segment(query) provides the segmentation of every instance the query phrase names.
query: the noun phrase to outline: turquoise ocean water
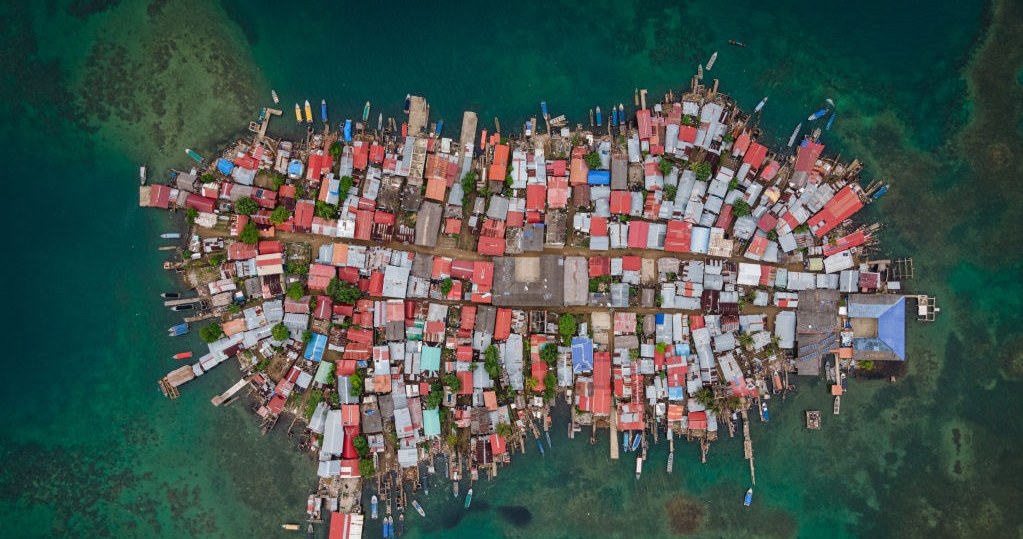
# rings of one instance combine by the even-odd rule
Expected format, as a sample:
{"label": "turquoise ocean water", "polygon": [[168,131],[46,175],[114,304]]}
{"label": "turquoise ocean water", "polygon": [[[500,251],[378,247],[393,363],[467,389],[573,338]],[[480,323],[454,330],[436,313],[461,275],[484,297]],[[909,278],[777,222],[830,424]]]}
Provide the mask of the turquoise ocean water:
{"label": "turquoise ocean water", "polygon": [[[136,209],[136,166],[145,161],[153,172],[186,165],[184,147],[209,153],[238,133],[277,89],[286,115],[271,129],[287,133],[292,102],[327,98],[333,122],[361,115],[363,102],[396,117],[407,92],[425,95],[453,134],[464,109],[476,110],[489,130],[498,116],[506,129],[537,113],[540,99],[578,123],[592,106],[630,101],[634,87],[649,88],[652,96],[686,84],[696,65],[719,51],[712,76],[747,108],[769,94],[763,125],[776,143],[784,142],[795,125],[830,96],[840,116],[824,139],[829,150],[864,161],[867,177],[891,177],[894,189],[860,218],[885,221],[883,252],[916,259],[914,290],[936,294],[943,313],[933,325],[910,324],[908,373],[897,383],[853,382],[839,418],[827,417],[820,433],[802,429],[802,410],[830,405],[823,383],[806,382],[753,431],[758,481],[754,507],[740,507],[749,474],[738,440],[715,443],[704,466],[694,445],[680,447],[672,477],[662,474],[668,450],[656,445],[641,482],[634,481],[631,461],[609,462],[606,437],[596,446],[553,433],[554,448],[543,459],[533,451],[515,459],[496,482],[478,485],[472,511],[466,512],[439,486],[423,501],[430,518],[409,517],[410,537],[670,537],[681,506],[700,523],[697,537],[1019,537],[1023,530],[1023,422],[1019,415],[1023,373],[1023,256],[1020,252],[1023,163],[1023,10],[1019,2],[859,2],[817,6],[791,1],[764,3],[568,2],[468,4],[454,2],[290,5],[268,2],[13,1],[2,4],[0,103],[9,228],[7,264],[8,345],[3,356],[5,421],[0,436],[0,521],[9,537],[273,537],[282,522],[300,520],[315,466],[280,429],[264,438],[244,405],[215,410],[208,401],[237,378],[230,363],[186,387],[176,402],[161,397],[154,380],[174,366],[173,352],[201,349],[197,337],[169,341],[163,331],[178,319],[159,306],[158,293],[176,285],[160,267],[159,233],[179,227],[167,214]],[[745,41],[747,49],[729,47],[728,38]]]}

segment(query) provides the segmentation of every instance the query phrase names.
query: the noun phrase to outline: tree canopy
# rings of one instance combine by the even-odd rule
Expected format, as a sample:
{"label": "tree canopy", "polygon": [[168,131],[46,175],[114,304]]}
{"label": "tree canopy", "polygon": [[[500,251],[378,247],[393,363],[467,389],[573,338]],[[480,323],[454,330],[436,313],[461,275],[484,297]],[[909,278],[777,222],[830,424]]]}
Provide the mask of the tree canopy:
{"label": "tree canopy", "polygon": [[677,187],[672,185],[667,185],[663,188],[664,200],[669,201],[675,201],[677,194]]}
{"label": "tree canopy", "polygon": [[448,387],[454,392],[461,390],[462,386],[461,380],[453,373],[448,373],[443,376],[442,380],[444,385]]}
{"label": "tree canopy", "polygon": [[689,168],[694,171],[698,180],[702,181],[706,181],[710,177],[711,173],[711,164],[705,161],[702,161],[697,163],[691,163]]}
{"label": "tree canopy", "polygon": [[339,200],[343,201],[348,198],[348,194],[354,184],[354,179],[350,176],[342,176],[339,181]]}
{"label": "tree canopy", "polygon": [[558,354],[557,344],[548,343],[543,345],[540,351],[540,356],[542,360],[550,366],[553,367],[557,360]]}
{"label": "tree canopy", "polygon": [[223,334],[222,326],[218,323],[214,322],[200,329],[199,334],[202,340],[207,343],[211,343],[220,338]]}
{"label": "tree canopy", "polygon": [[575,333],[577,329],[577,323],[575,318],[571,313],[561,314],[558,322],[559,334],[566,340],[570,339]]}
{"label": "tree canopy", "polygon": [[588,153],[583,157],[588,168],[592,170],[600,169],[602,163],[601,162],[600,156],[597,152],[593,151]]}
{"label": "tree canopy", "polygon": [[737,198],[733,203],[733,213],[736,217],[740,217],[747,216],[751,215],[751,209],[748,203],[742,198]]}
{"label": "tree canopy", "polygon": [[336,219],[339,214],[338,208],[323,201],[318,200],[315,202],[314,215],[323,219]]}
{"label": "tree canopy", "polygon": [[442,294],[446,296],[450,293],[453,287],[453,282],[452,278],[448,277],[441,282],[439,287]]}
{"label": "tree canopy", "polygon": [[255,244],[259,242],[259,232],[254,223],[248,222],[243,228],[239,235],[240,242],[241,241],[248,244]]}
{"label": "tree canopy", "polygon": [[326,289],[326,293],[332,297],[337,302],[348,304],[354,304],[362,295],[362,291],[356,286],[352,284],[334,277],[329,283]]}
{"label": "tree canopy", "polygon": [[291,214],[287,208],[283,206],[277,206],[272,212],[270,216],[270,222],[276,225],[280,225],[286,221],[290,218]]}
{"label": "tree canopy", "polygon": [[259,210],[258,204],[250,197],[243,197],[236,201],[234,205],[236,213],[247,215],[251,215]]}
{"label": "tree canopy", "polygon": [[289,338],[290,332],[288,328],[283,324],[280,323],[275,325],[272,329],[271,335],[274,340],[283,342]]}
{"label": "tree canopy", "polygon": [[671,171],[673,167],[672,162],[667,159],[662,158],[658,164],[658,168],[659,172],[663,175],[668,175]]}
{"label": "tree canopy", "polygon": [[484,351],[484,367],[491,379],[497,380],[500,375],[500,370],[499,355],[497,347],[492,344]]}
{"label": "tree canopy", "polygon": [[289,285],[287,292],[288,297],[294,300],[298,300],[302,298],[304,294],[304,289],[301,283],[296,281]]}

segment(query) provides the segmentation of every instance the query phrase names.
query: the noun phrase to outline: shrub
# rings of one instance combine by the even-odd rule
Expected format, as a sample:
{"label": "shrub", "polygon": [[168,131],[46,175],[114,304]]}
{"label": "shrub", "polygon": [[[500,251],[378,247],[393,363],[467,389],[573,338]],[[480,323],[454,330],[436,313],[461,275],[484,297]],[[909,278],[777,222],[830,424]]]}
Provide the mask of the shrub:
{"label": "shrub", "polygon": [[259,232],[254,223],[248,222],[243,228],[239,235],[239,240],[245,243],[255,245],[259,240]]}
{"label": "shrub", "polygon": [[272,212],[270,216],[270,222],[275,225],[279,225],[283,223],[289,219],[291,215],[290,211],[283,206],[277,206]]}
{"label": "shrub", "polygon": [[584,160],[586,164],[589,169],[594,170],[601,168],[601,160],[599,154],[594,151],[588,153],[584,156]]}
{"label": "shrub", "polygon": [[258,204],[250,197],[243,197],[236,201],[234,205],[236,213],[247,215],[251,215],[259,210]]}
{"label": "shrub", "polygon": [[207,343],[211,343],[220,338],[223,334],[222,326],[218,323],[214,322],[200,329],[199,334],[202,340]]}

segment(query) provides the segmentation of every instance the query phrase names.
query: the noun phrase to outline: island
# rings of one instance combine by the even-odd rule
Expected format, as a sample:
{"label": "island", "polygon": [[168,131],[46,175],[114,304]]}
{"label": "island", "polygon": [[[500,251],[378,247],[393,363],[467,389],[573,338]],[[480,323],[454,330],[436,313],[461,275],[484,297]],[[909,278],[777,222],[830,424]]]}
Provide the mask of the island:
{"label": "island", "polygon": [[[669,91],[650,107],[647,90],[636,90],[632,103],[592,109],[586,128],[549,113],[548,105],[514,129],[482,128],[475,112],[465,111],[457,136],[446,136],[443,120],[432,121],[425,97],[406,96],[402,121],[372,115],[368,101],[359,120],[330,123],[325,100],[316,119],[309,101],[295,105],[295,118],[307,132],[298,141],[273,136],[267,127],[283,110],[265,107],[244,136],[211,160],[190,149],[191,170],[177,172],[169,184],[149,183],[141,170],[140,205],[182,212],[190,230],[165,267],[179,273],[187,293],[167,292],[167,305],[191,315],[168,332],[173,337],[197,328],[209,352],[158,381],[165,395],[176,399],[185,384],[233,358],[243,377],[211,402],[220,407],[245,397],[266,432],[284,422],[316,461],[317,487],[309,498],[306,527],[329,519],[330,538],[359,538],[370,520],[381,520],[384,537],[401,535],[409,507],[425,516],[418,494],[443,482],[470,507],[475,482],[494,479],[519,453],[552,451],[552,436],[582,437],[606,445],[611,459],[634,459],[636,480],[642,480],[644,458],[659,444],[669,455],[667,469],[645,473],[673,473],[675,443],[699,443],[703,462],[719,438],[742,437],[751,480],[744,503],[751,504],[756,479],[750,421],[770,421],[769,404],[785,397],[801,377],[826,377],[837,415],[850,377],[898,379],[906,362],[906,313],[928,322],[938,311],[933,297],[908,293],[913,260],[876,257],[878,225],[852,220],[890,187],[883,179],[863,184],[861,163],[827,156],[822,138],[837,114],[831,102],[798,125],[786,144],[770,144],[758,124],[767,99],[746,113],[714,83],[704,83],[702,68],[684,91]],[[806,428],[820,429],[828,414],[805,409]],[[567,422],[551,419],[559,406]]]}

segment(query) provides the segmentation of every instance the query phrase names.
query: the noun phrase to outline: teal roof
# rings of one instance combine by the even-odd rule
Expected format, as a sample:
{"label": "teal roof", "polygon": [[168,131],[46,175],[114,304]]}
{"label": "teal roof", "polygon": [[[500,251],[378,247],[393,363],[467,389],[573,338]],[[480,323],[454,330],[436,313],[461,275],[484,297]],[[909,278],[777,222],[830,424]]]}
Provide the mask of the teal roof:
{"label": "teal roof", "polygon": [[324,362],[320,362],[314,378],[315,382],[321,384],[326,384],[330,383],[330,378],[334,368],[334,363],[329,361]]}
{"label": "teal roof", "polygon": [[423,410],[423,423],[424,435],[427,437],[439,436],[441,431],[439,413],[438,408],[434,408],[430,409]]}
{"label": "teal roof", "polygon": [[420,364],[420,369],[423,371],[439,371],[441,363],[441,349],[437,347],[425,346],[422,349]]}

